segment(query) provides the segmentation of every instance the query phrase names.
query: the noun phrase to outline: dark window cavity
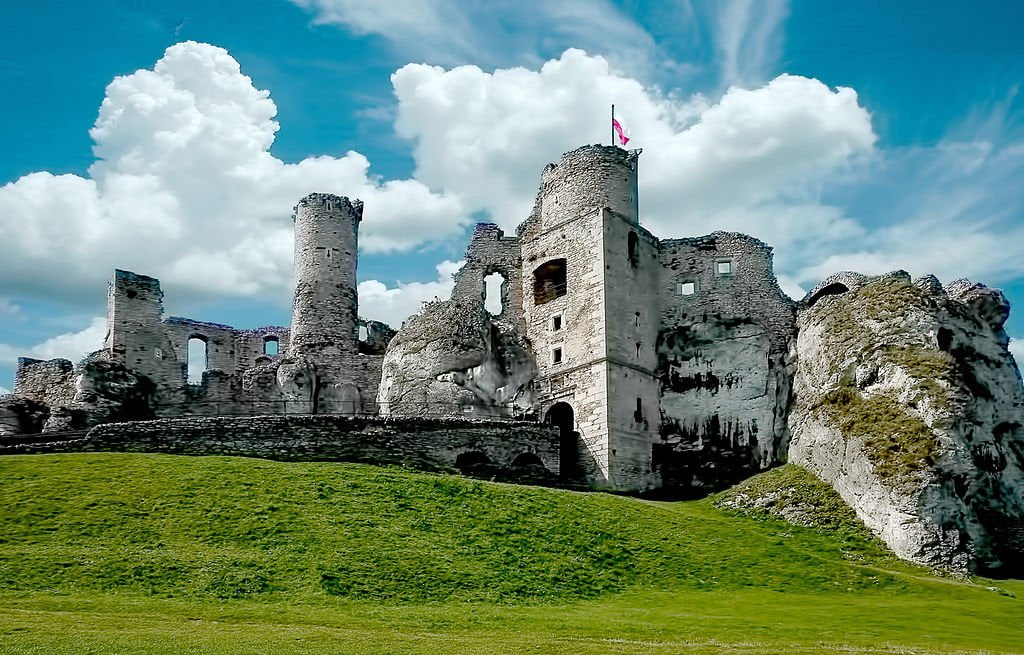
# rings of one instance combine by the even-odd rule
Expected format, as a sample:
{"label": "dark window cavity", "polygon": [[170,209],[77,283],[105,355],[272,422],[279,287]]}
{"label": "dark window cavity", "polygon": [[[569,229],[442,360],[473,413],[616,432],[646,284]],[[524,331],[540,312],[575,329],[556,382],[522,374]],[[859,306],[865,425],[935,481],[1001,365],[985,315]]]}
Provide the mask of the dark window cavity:
{"label": "dark window cavity", "polygon": [[559,297],[566,295],[567,283],[566,259],[562,258],[546,262],[535,269],[534,274],[534,299],[536,305],[544,304]]}

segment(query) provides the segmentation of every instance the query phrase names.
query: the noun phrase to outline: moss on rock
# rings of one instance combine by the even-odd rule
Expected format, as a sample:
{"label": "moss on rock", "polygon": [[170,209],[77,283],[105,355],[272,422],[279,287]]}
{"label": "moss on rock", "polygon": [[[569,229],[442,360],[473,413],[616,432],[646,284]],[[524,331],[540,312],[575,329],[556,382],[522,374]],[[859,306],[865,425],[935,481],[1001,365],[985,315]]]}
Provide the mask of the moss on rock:
{"label": "moss on rock", "polygon": [[898,403],[889,397],[879,396],[863,396],[855,389],[845,386],[824,394],[815,407],[818,411],[825,412],[847,441],[858,438],[862,440],[868,458],[878,476],[890,480],[906,478],[927,470],[934,464],[938,446],[935,436],[922,420],[906,413]]}

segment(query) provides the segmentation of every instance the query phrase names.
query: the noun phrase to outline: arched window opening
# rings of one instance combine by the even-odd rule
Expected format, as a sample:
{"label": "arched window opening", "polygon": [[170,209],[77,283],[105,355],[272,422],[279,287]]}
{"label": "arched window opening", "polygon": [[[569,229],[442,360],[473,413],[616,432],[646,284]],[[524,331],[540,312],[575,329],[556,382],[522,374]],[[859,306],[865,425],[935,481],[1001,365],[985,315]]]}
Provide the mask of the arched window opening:
{"label": "arched window opening", "polygon": [[494,272],[484,277],[484,287],[485,291],[484,304],[485,309],[493,316],[499,316],[505,311],[505,297],[507,290],[507,279],[500,273]]}
{"label": "arched window opening", "polygon": [[807,305],[808,307],[812,306],[823,297],[829,295],[840,295],[849,291],[849,289],[846,285],[837,282],[826,286],[818,291],[808,300]]}
{"label": "arched window opening", "polygon": [[188,340],[187,347],[187,380],[188,384],[198,385],[202,383],[203,379],[203,374],[208,368],[208,344],[205,338],[197,337],[192,337]]}
{"label": "arched window opening", "polygon": [[638,248],[638,237],[636,233],[631,231],[628,236],[628,256],[631,266],[636,267],[639,259]]}
{"label": "arched window opening", "polygon": [[275,336],[266,336],[264,339],[263,348],[263,352],[265,355],[274,356],[279,354],[279,338]]}
{"label": "arched window opening", "polygon": [[535,269],[534,274],[534,299],[536,305],[544,304],[558,297],[566,295],[567,285],[566,259],[562,258],[546,262]]}
{"label": "arched window opening", "polygon": [[565,259],[554,259],[538,266],[534,273],[534,305],[541,305],[550,302],[555,299],[565,295],[566,284],[565,277]]}

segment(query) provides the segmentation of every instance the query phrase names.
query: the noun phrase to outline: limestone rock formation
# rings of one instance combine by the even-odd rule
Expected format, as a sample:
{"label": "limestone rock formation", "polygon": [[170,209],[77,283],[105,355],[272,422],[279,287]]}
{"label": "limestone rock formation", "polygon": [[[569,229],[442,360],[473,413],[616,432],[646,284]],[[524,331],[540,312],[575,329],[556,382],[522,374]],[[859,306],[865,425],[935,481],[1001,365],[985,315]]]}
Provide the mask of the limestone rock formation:
{"label": "limestone rock formation", "polygon": [[846,273],[844,279],[824,282],[808,296],[798,316],[797,367],[794,381],[795,405],[790,416],[790,461],[808,469],[833,486],[872,530],[900,557],[927,564],[965,570],[1013,572],[1024,560],[1024,394],[1019,371],[1007,349],[1008,339],[1003,327],[1009,307],[1001,291],[959,280],[944,290],[933,276],[913,281],[902,271],[875,278]]}
{"label": "limestone rock formation", "polygon": [[409,319],[390,344],[384,359],[378,402],[382,414],[392,415],[443,414],[464,414],[483,415],[525,411],[532,406],[532,381],[536,374],[536,365],[525,341],[512,326],[494,318],[484,309],[482,302],[450,300],[427,303],[420,313]]}

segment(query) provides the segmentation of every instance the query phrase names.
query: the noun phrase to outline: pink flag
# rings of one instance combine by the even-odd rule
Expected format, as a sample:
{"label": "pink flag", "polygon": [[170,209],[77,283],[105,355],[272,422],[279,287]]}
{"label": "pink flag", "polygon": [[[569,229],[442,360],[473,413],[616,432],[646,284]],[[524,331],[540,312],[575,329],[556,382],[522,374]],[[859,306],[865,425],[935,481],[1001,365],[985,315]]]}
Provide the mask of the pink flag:
{"label": "pink flag", "polygon": [[630,131],[618,119],[613,117],[612,120],[612,124],[615,131],[622,146],[627,145],[630,140]]}

